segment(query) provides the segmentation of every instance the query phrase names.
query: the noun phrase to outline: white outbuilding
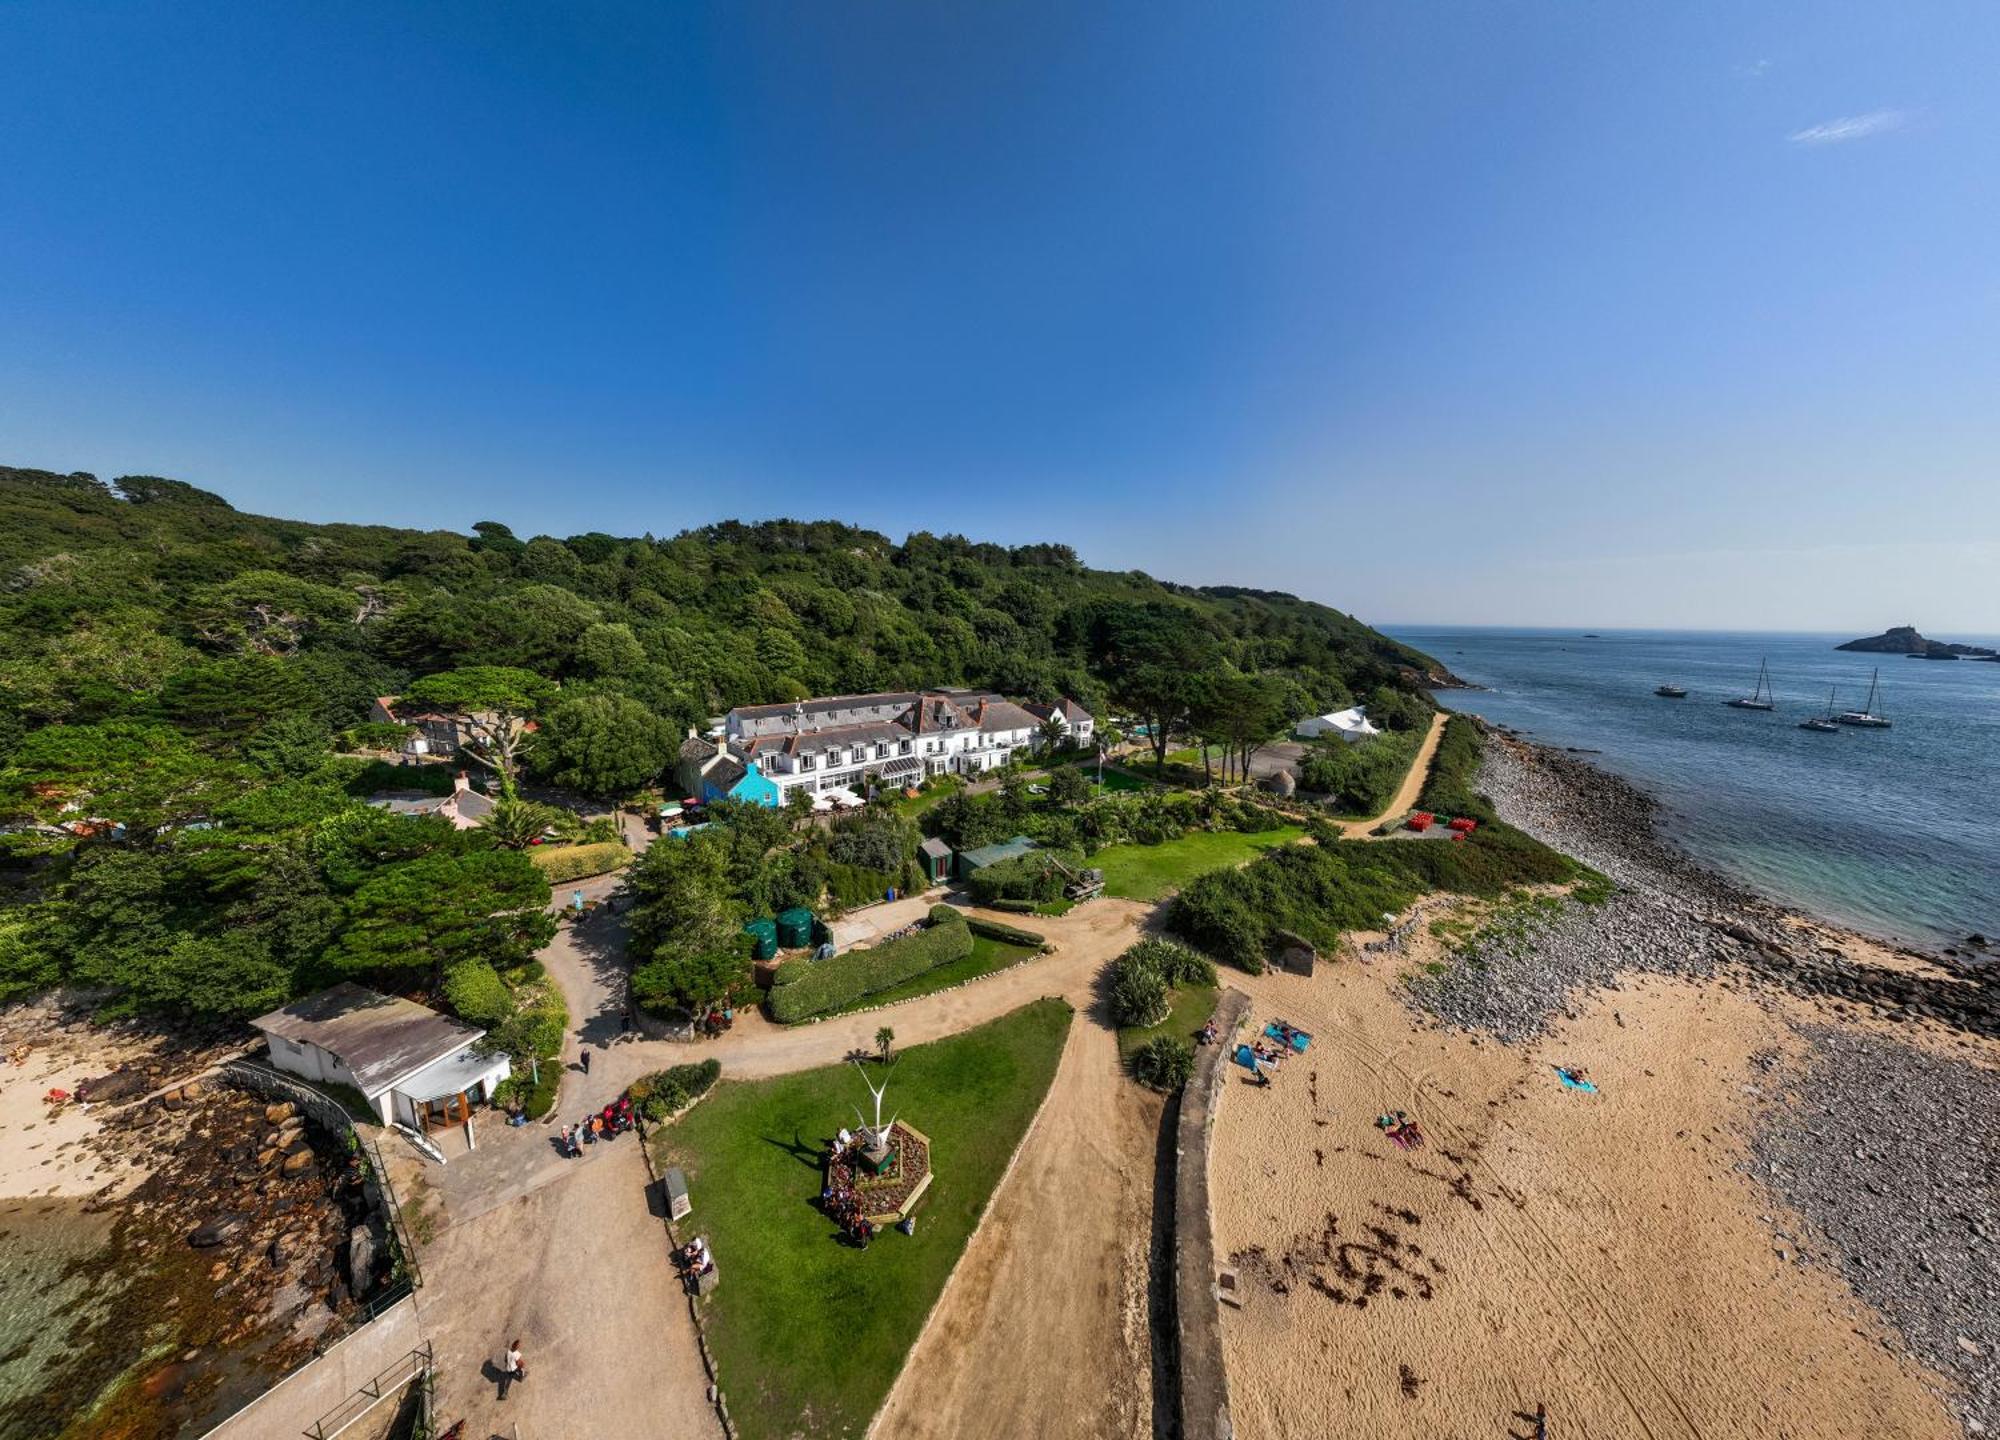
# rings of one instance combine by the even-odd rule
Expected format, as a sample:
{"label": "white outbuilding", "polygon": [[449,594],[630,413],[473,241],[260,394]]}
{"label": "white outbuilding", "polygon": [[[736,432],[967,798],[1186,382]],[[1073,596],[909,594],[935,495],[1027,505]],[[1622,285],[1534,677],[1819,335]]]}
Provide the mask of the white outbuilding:
{"label": "white outbuilding", "polygon": [[1294,733],[1303,738],[1316,738],[1326,735],[1333,735],[1348,743],[1354,743],[1383,733],[1366,718],[1365,707],[1355,706],[1344,710],[1308,718],[1297,725]]}
{"label": "white outbuilding", "polygon": [[384,1123],[399,1122],[420,1130],[465,1120],[471,1105],[487,1099],[512,1070],[508,1056],[481,1047],[484,1031],[405,999],[384,995],[351,982],[345,982],[251,1021],[252,1026],[266,1037],[273,1066],[315,1082],[347,1086],[359,1092]]}

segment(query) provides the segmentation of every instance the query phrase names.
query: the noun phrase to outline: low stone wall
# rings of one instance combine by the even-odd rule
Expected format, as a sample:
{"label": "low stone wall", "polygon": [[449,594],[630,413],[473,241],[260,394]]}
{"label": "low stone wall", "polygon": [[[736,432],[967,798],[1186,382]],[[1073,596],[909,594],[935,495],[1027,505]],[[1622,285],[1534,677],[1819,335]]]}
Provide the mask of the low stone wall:
{"label": "low stone wall", "polygon": [[1175,1307],[1179,1354],[1181,1434],[1184,1440],[1229,1440],[1233,1433],[1221,1337],[1208,1172],[1209,1149],[1215,1110],[1237,1030],[1249,1011],[1250,998],[1232,987],[1223,992],[1215,1017],[1219,1034],[1216,1044],[1198,1048],[1195,1073],[1182,1091],[1176,1140],[1175,1218]]}

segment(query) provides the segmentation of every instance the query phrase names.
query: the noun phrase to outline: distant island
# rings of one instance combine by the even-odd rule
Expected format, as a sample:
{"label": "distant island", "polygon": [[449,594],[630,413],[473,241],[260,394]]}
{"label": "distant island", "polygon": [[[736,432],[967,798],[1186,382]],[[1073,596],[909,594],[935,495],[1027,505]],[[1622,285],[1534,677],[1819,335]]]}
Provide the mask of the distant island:
{"label": "distant island", "polygon": [[2000,654],[1990,648],[1926,639],[1911,625],[1891,627],[1880,635],[1852,640],[1835,647],[1840,650],[1874,653],[1902,654],[1907,656],[1934,659],[1972,658],[1986,660],[2000,660]]}

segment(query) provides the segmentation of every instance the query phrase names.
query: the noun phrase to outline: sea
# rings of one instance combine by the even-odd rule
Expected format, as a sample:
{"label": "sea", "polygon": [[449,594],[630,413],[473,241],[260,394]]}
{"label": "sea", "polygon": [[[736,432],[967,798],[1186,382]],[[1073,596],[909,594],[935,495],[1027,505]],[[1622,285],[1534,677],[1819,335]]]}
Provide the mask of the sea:
{"label": "sea", "polygon": [[[1439,701],[1554,746],[1594,752],[1586,757],[1659,798],[1666,835],[1695,858],[1773,901],[1881,938],[1928,949],[1954,945],[1973,933],[2000,938],[2000,663],[1932,661],[1837,650],[1851,635],[1403,626],[1385,631],[1431,655],[1479,690],[1440,690]],[[1894,721],[1887,731],[1841,727],[1835,734],[1800,730],[1799,721],[1828,709],[1860,709],[1875,671],[1881,678],[1874,709]],[[1761,662],[1767,664],[1778,705],[1772,714],[1730,709],[1723,702],[1752,692]],[[1663,683],[1686,687],[1686,700],[1659,698],[1652,691]],[[1953,634],[1953,641],[2000,648],[1996,638]]]}

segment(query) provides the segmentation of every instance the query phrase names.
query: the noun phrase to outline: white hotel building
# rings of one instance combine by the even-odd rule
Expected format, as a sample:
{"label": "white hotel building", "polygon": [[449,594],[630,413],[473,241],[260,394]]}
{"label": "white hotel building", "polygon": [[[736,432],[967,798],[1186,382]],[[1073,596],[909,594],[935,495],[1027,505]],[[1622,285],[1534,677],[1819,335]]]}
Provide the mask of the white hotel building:
{"label": "white hotel building", "polygon": [[1067,698],[1054,705],[1020,705],[988,691],[942,690],[831,697],[790,703],[740,707],[725,715],[721,734],[708,740],[691,739],[682,749],[683,767],[693,765],[693,778],[707,775],[714,768],[753,765],[780,789],[780,802],[797,788],[818,792],[845,788],[862,795],[869,780],[897,787],[944,774],[976,775],[1005,766],[1016,751],[1041,745],[1041,726],[1053,716],[1076,742],[1087,742],[1095,731],[1093,717]]}

